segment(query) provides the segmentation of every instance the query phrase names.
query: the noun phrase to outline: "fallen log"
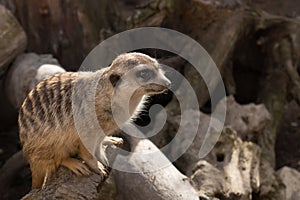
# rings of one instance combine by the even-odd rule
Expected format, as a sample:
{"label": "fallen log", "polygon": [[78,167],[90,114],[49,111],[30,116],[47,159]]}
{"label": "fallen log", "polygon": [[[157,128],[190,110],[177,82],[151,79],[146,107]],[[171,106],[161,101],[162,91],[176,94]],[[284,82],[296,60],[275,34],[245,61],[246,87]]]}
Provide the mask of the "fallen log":
{"label": "fallen log", "polygon": [[[189,178],[179,172],[158,148],[150,141],[146,139],[140,140],[132,139],[131,137],[130,142],[134,154],[126,159],[124,165],[126,165],[129,172],[123,171],[114,171],[114,173],[118,189],[119,199],[162,199],[160,200],[169,199],[180,200],[189,199],[191,200],[196,199],[200,199],[190,183]],[[169,163],[163,167],[157,167],[162,163]],[[153,154],[154,152],[155,156],[151,158],[149,155]],[[133,169],[135,173],[130,172]]]}
{"label": "fallen log", "polygon": [[99,185],[104,182],[107,176],[104,177],[94,173],[88,176],[78,176],[69,170],[63,167],[60,167],[53,177],[48,181],[43,189],[39,190],[33,190],[22,198],[24,200],[28,200],[35,199],[39,200],[46,199],[79,199],[83,200],[88,199],[95,199],[98,197],[98,193]]}
{"label": "fallen log", "polygon": [[39,55],[32,53],[23,54],[18,57],[13,64],[10,69],[6,77],[5,87],[5,91],[7,96],[10,101],[11,105],[13,105],[15,109],[19,109],[27,95],[30,91],[36,85],[43,79],[57,73],[61,73],[66,71],[59,65],[57,60],[50,55]]}

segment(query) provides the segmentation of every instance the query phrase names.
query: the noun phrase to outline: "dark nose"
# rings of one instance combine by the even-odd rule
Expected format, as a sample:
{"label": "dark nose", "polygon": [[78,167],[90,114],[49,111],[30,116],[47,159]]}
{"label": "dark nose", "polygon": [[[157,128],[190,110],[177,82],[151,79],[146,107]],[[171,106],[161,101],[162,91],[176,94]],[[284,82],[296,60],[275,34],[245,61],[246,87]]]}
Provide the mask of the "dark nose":
{"label": "dark nose", "polygon": [[168,79],[165,83],[165,85],[169,90],[171,87],[171,83]]}

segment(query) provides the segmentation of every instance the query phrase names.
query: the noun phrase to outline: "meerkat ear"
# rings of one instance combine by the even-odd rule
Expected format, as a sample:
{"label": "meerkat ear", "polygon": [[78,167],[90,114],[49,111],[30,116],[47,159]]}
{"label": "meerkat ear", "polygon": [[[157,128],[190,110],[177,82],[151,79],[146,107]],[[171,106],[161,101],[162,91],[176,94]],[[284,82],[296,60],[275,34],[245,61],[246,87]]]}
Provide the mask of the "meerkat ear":
{"label": "meerkat ear", "polygon": [[115,87],[117,83],[120,79],[120,76],[117,74],[111,74],[109,78],[110,81],[113,86],[114,87]]}

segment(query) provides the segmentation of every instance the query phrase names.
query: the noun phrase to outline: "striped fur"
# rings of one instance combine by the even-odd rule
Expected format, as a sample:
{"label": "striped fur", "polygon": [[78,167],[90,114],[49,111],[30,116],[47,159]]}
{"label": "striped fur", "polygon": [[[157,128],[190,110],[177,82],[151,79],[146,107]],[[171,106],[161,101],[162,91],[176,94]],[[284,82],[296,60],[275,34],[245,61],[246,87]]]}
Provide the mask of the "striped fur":
{"label": "striped fur", "polygon": [[[101,71],[82,73],[70,72],[57,74],[42,81],[30,92],[24,101],[19,112],[19,123],[20,139],[23,146],[23,151],[29,162],[32,173],[32,188],[41,188],[47,177],[50,177],[55,171],[59,165],[65,166],[77,174],[88,174],[90,169],[99,174],[105,174],[104,166],[98,162],[93,153],[95,152],[90,153],[83,144],[76,130],[73,117],[72,102],[73,89],[78,82],[81,82],[79,90],[85,91],[85,86],[97,79],[98,84],[96,90],[95,105],[85,105],[84,112],[89,113],[96,109],[97,119],[106,136],[116,132],[119,127],[115,124],[111,109],[111,96],[115,90],[110,78],[113,75],[121,76],[139,64],[149,64],[150,68],[155,71],[163,82],[169,81],[160,72],[157,61],[143,54],[135,53],[129,53],[118,56],[110,67],[105,68]],[[165,89],[165,87],[151,86],[141,88],[136,96],[138,99],[132,107],[135,108],[142,108],[139,102],[144,95],[159,93]],[[117,89],[116,95],[120,98],[127,98],[126,88],[129,85],[125,83],[122,90],[122,83]],[[122,103],[118,105],[120,113],[122,113],[129,109]],[[89,169],[79,161],[72,158],[77,155],[86,162]],[[131,76],[127,79],[134,79],[137,77]],[[120,144],[113,140],[112,140],[114,144]],[[122,80],[124,82],[131,80]],[[97,137],[93,141],[97,141]],[[98,146],[101,144],[93,144]]]}

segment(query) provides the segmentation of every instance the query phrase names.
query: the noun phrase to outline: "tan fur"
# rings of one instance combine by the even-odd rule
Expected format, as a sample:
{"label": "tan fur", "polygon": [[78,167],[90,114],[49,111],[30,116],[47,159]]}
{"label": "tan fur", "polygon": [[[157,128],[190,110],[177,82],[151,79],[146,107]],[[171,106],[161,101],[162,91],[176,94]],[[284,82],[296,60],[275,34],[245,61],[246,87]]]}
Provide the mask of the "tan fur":
{"label": "tan fur", "polygon": [[[79,175],[85,175],[89,174],[91,170],[100,174],[105,173],[103,164],[99,163],[93,154],[87,150],[80,139],[74,124],[72,109],[72,97],[74,85],[80,81],[83,83],[82,88],[91,81],[99,80],[96,92],[95,108],[98,121],[104,133],[108,136],[116,132],[118,128],[113,118],[111,108],[111,96],[115,90],[110,78],[113,75],[121,76],[138,65],[143,64],[151,65],[152,70],[159,71],[159,66],[156,60],[139,53],[129,53],[118,56],[113,62],[111,66],[101,71],[82,73],[69,72],[55,75],[42,81],[29,93],[20,110],[19,115],[20,141],[23,145],[23,151],[29,162],[32,173],[32,188],[41,188],[46,179],[50,177],[61,164]],[[138,89],[134,96],[130,110],[132,115],[143,96],[162,92],[166,87],[149,85],[149,86]],[[116,94],[120,94],[120,98],[125,98],[126,92],[121,83],[119,90]],[[169,82],[164,76],[159,74],[162,84],[166,83],[168,86]],[[78,156],[85,162],[83,163],[73,157]],[[120,140],[110,140],[115,144],[119,144]],[[88,108],[86,108],[87,112],[91,111],[93,104]],[[124,105],[118,105],[121,110],[125,110]],[[122,80],[123,83],[131,80]],[[129,77],[133,79],[136,77]]]}

